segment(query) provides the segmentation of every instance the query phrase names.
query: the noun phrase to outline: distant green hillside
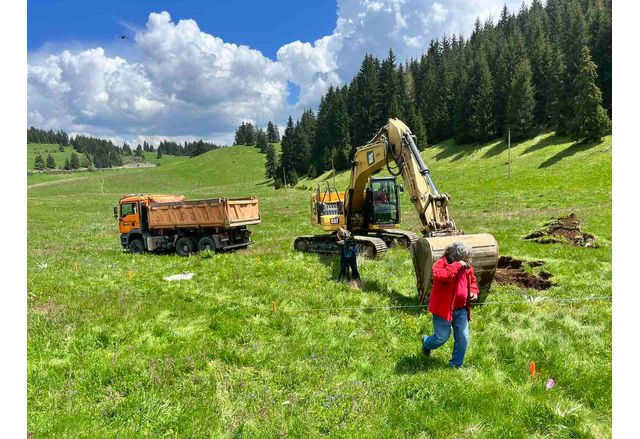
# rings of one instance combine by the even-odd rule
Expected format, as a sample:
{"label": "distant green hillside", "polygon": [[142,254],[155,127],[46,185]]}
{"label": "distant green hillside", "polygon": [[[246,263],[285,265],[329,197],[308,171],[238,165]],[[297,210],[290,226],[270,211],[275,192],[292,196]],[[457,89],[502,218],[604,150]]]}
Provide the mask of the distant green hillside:
{"label": "distant green hillside", "polygon": [[38,152],[46,162],[47,157],[50,153],[55,160],[57,168],[59,169],[64,166],[66,158],[69,158],[74,150],[72,146],[63,147],[64,151],[63,152],[59,151],[59,145],[49,144],[39,144],[27,143],[27,164],[28,170],[34,170],[35,158]]}
{"label": "distant green hillside", "polygon": [[[192,158],[170,156],[160,159],[161,165],[153,168],[135,168],[96,173],[98,177],[76,182],[69,181],[63,186],[51,186],[54,191],[73,192],[79,189],[78,184],[89,191],[92,184],[98,184],[102,187],[108,187],[120,193],[157,192],[174,192],[189,193],[205,191],[207,187],[235,184],[254,185],[264,181],[264,156],[255,147],[247,146],[235,146],[214,150]],[[44,180],[38,176],[29,176],[29,183],[39,183]],[[48,181],[69,178],[63,175],[45,179]]]}
{"label": "distant green hillside", "polygon": [[[45,161],[45,163],[49,152],[54,158],[57,169],[63,168],[66,159],[70,157],[74,150],[72,146],[64,147],[64,151],[59,151],[59,145],[51,144],[37,144],[29,143],[27,146],[27,170],[34,170],[36,156],[39,152]],[[181,157],[166,155],[159,159],[157,157],[157,152],[151,153],[144,153],[144,161],[150,162],[150,163],[163,165],[187,159],[189,157]],[[132,156],[122,156],[124,164],[132,162],[135,160]]]}

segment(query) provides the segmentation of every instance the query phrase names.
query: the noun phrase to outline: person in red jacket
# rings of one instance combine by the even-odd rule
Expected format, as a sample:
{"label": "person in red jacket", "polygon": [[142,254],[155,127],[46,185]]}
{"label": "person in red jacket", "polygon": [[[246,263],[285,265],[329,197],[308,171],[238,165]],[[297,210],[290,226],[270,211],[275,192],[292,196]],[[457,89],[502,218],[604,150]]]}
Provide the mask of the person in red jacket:
{"label": "person in red jacket", "polygon": [[433,326],[434,330],[432,335],[422,337],[422,351],[428,357],[432,350],[441,346],[449,339],[452,327],[454,335],[454,346],[449,366],[459,368],[463,363],[469,340],[470,302],[477,299],[479,291],[473,269],[470,264],[472,252],[471,248],[460,242],[455,242],[446,248],[443,257],[436,261],[432,268],[432,287],[428,309],[433,316]]}

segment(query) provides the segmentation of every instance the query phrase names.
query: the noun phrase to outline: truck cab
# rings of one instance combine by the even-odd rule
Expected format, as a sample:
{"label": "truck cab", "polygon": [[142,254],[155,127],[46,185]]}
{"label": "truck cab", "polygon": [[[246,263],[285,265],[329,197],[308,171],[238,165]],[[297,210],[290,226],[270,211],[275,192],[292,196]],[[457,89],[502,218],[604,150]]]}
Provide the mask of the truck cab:
{"label": "truck cab", "polygon": [[[149,231],[148,222],[148,207],[149,203],[160,202],[177,202],[184,201],[185,197],[181,195],[177,196],[173,195],[129,194],[123,196],[119,201],[118,206],[114,206],[114,217],[117,217],[122,246],[135,252],[140,252],[145,250],[145,238]],[[140,240],[142,243],[142,249],[138,248],[139,244],[136,242],[132,249],[129,245],[135,240]]]}

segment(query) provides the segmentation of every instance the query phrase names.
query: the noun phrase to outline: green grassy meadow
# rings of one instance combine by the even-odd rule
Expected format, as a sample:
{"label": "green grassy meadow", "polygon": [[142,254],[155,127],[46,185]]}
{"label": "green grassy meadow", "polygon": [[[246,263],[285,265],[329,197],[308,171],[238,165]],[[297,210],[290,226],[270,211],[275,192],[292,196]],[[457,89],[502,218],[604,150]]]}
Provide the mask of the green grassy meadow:
{"label": "green grassy meadow", "polygon": [[[302,180],[297,188],[276,190],[263,176],[264,156],[248,145],[216,150],[194,158],[168,161],[154,168],[117,170],[70,176],[28,176],[28,429],[37,437],[338,437],[599,438],[611,436],[611,302],[510,304],[530,297],[579,298],[611,296],[611,136],[595,143],[577,144],[548,133],[512,146],[512,177],[507,179],[507,152],[505,143],[459,146],[449,142],[430,147],[422,154],[440,191],[451,194],[450,214],[467,233],[491,232],[498,240],[500,254],[544,262],[556,286],[546,291],[521,290],[511,285],[494,285],[487,301],[502,303],[474,307],[470,331],[471,340],[463,369],[448,369],[452,340],[427,359],[420,352],[420,336],[431,332],[431,316],[418,308],[338,310],[342,308],[417,305],[413,266],[407,249],[391,249],[381,261],[361,260],[362,291],[337,282],[338,260],[292,251],[295,236],[317,232],[309,223],[309,191],[319,180]],[[131,255],[122,251],[111,209],[123,194],[141,192],[179,193],[191,198],[257,195],[263,224],[251,227],[254,245],[247,250],[220,254],[199,254],[186,258],[175,255]],[[521,239],[546,221],[572,212],[579,216],[584,230],[597,236],[600,248],[579,248],[561,244],[540,245]],[[403,228],[418,231],[419,223],[406,193],[402,195]],[[186,271],[196,273],[192,281],[166,282],[162,277]],[[535,360],[539,376],[531,380],[528,363]],[[345,188],[348,174],[337,175],[338,188]],[[553,390],[544,389],[548,377],[557,380]]]}

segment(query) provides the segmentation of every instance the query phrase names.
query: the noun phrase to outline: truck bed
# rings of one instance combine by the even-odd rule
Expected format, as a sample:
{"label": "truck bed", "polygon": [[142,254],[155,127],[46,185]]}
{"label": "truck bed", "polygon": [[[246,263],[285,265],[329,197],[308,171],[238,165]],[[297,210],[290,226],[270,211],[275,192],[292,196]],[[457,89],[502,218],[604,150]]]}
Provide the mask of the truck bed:
{"label": "truck bed", "polygon": [[150,203],[148,207],[148,223],[150,229],[208,228],[235,227],[257,224],[261,222],[257,197],[246,197],[244,198],[215,198],[211,199],[171,202]]}

